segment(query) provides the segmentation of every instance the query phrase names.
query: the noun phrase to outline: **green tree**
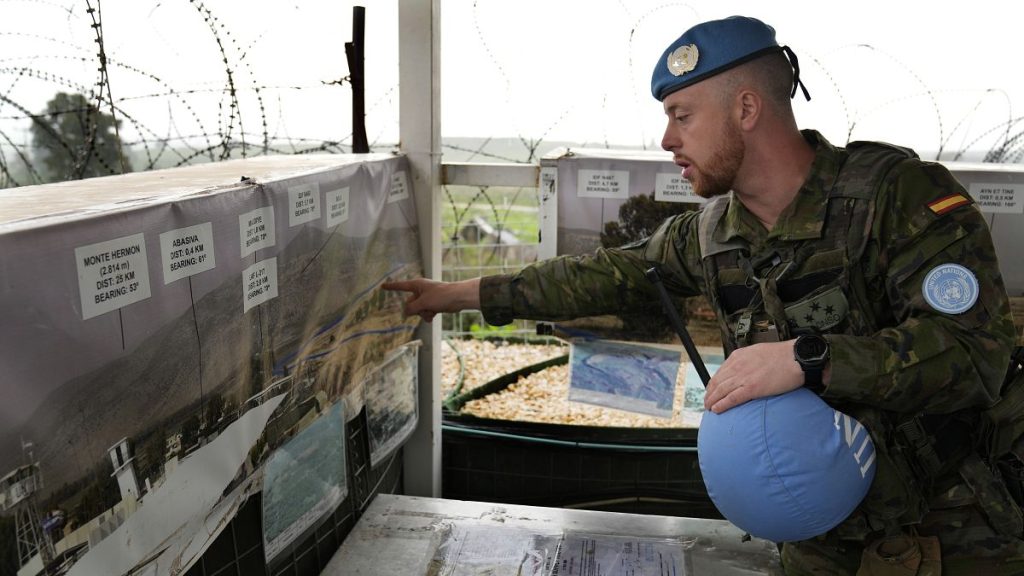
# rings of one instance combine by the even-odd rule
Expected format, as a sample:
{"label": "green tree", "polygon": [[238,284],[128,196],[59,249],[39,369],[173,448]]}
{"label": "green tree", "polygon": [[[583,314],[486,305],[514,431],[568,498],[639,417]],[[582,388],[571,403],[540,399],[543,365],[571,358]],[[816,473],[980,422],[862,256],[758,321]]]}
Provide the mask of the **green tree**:
{"label": "green tree", "polygon": [[[694,203],[682,203],[657,201],[652,194],[632,196],[619,208],[619,220],[606,222],[600,236],[602,247],[607,248],[618,247],[650,236],[667,218],[700,207]],[[661,340],[674,339],[675,335],[665,318],[661,308],[659,304],[651,311],[620,315],[623,324],[621,336],[629,338]],[[715,318],[704,297],[687,298],[680,313],[692,331],[695,322],[700,323],[701,333],[710,332],[717,338],[716,326],[713,322]],[[710,329],[704,329],[703,324],[710,324]]]}
{"label": "green tree", "polygon": [[33,117],[31,129],[33,144],[33,158],[45,180],[49,182],[87,178],[131,171],[130,162],[121,152],[121,145],[116,131],[121,122],[110,115],[102,112],[83,95],[59,92],[47,104],[47,108],[42,114]]}
{"label": "green tree", "polygon": [[602,246],[606,248],[616,247],[650,236],[666,218],[696,208],[697,204],[656,201],[653,192],[649,195],[640,195],[631,197],[619,208],[619,221],[609,221],[605,223],[601,238]]}

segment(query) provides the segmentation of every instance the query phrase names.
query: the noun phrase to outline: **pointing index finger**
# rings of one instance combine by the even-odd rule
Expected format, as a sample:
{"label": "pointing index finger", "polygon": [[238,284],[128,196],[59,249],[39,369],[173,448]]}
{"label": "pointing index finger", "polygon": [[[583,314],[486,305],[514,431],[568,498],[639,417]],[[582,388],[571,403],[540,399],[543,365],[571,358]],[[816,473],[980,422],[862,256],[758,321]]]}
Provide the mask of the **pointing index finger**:
{"label": "pointing index finger", "polygon": [[410,281],[390,281],[382,283],[381,287],[386,290],[407,291],[412,291],[412,286]]}

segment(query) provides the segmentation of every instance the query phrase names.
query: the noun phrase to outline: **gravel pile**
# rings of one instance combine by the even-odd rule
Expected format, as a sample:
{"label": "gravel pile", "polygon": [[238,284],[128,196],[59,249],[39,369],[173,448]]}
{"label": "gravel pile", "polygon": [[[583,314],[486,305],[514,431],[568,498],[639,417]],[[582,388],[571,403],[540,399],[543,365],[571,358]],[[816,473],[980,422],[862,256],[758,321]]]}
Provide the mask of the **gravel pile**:
{"label": "gravel pile", "polygon": [[455,340],[450,339],[445,341],[441,354],[442,398],[456,387],[460,373],[459,356],[461,356],[464,369],[462,392],[468,391],[501,376],[533,364],[568,353],[569,346],[561,344],[543,345],[521,344],[510,344],[503,341],[495,342],[475,339]]}

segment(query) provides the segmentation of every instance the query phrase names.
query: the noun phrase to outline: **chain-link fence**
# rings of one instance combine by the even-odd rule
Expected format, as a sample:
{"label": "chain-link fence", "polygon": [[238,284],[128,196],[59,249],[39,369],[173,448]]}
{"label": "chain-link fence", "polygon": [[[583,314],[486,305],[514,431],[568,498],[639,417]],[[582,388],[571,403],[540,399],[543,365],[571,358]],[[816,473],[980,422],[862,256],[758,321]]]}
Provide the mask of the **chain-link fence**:
{"label": "chain-link fence", "polygon": [[[0,151],[0,188],[181,166],[269,154],[343,153],[353,151],[352,80],[343,45],[354,38],[354,3],[253,4],[212,0],[183,0],[168,2],[104,2],[100,0],[0,1]],[[397,141],[397,2],[376,2],[370,7],[365,36],[365,67],[373,71],[365,85],[366,126],[371,149],[391,151]]]}
{"label": "chain-link fence", "polygon": [[[486,275],[512,273],[526,264],[536,261],[539,244],[538,192],[536,188],[512,188],[492,186],[445,186],[442,216],[442,275],[444,280],[455,281]],[[478,311],[465,311],[460,313],[444,315],[443,331],[449,336],[528,336],[535,333],[534,322],[518,321],[506,326],[498,327],[488,325]]]}

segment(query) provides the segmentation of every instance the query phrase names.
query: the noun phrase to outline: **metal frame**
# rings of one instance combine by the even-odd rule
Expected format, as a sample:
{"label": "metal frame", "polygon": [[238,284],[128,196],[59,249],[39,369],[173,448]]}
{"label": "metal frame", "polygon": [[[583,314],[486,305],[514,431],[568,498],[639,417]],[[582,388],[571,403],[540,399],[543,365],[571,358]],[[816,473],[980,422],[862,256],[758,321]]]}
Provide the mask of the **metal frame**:
{"label": "metal frame", "polygon": [[498,163],[479,163],[447,162],[442,165],[442,181],[444,185],[477,186],[528,187],[537,187],[540,171],[540,166],[535,164]]}
{"label": "metal frame", "polygon": [[[401,0],[398,5],[400,87],[399,92],[400,149],[409,159],[413,192],[416,198],[418,227],[426,277],[439,280],[441,276],[440,207],[441,168],[440,73],[440,0]],[[422,325],[416,336],[424,343],[420,351],[418,425],[404,448],[404,492],[411,495],[437,497],[441,495],[441,428],[440,371],[441,326],[440,321]]]}

